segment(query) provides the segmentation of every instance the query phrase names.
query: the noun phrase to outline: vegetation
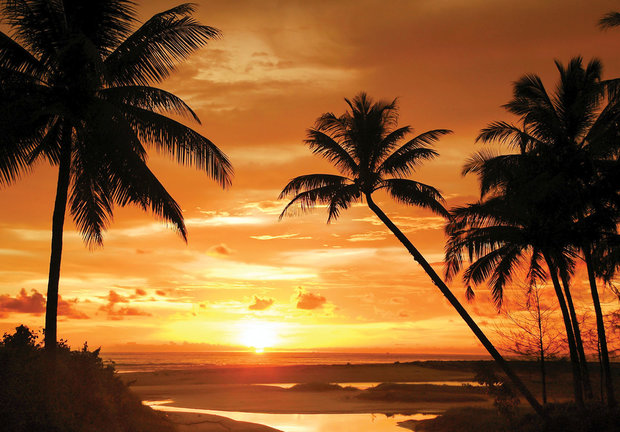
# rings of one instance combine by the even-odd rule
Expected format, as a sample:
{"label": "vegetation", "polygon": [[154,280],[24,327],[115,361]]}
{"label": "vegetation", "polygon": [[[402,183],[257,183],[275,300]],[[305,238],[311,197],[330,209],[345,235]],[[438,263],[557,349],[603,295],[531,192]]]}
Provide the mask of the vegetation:
{"label": "vegetation", "polygon": [[3,0],[0,4],[3,21],[12,31],[11,37],[0,32],[0,185],[12,183],[42,160],[58,167],[58,181],[53,215],[51,253],[47,297],[45,347],[54,350],[57,336],[56,323],[64,221],[67,203],[78,228],[89,246],[102,245],[103,232],[110,223],[114,206],[136,205],[171,223],[185,240],[186,232],[181,209],[147,166],[146,146],[173,157],[180,164],[193,166],[204,171],[224,187],[230,183],[232,168],[226,156],[208,139],[166,114],[179,115],[198,123],[198,118],[189,106],[175,95],[150,85],[168,77],[178,63],[219,35],[218,29],[199,24],[191,17],[194,5],[184,4],[155,15],[133,32],[137,22],[133,2],[126,0],[99,0],[95,1]]}
{"label": "vegetation", "polygon": [[556,358],[562,351],[563,342],[561,338],[561,334],[555,326],[554,314],[557,310],[553,305],[543,304],[541,300],[541,288],[537,286],[531,286],[521,298],[513,302],[512,310],[504,304],[505,327],[498,325],[495,331],[499,338],[496,344],[500,349],[517,355],[524,359],[538,361],[540,368],[541,394],[543,404],[547,404],[547,371],[546,362],[550,359]]}
{"label": "vegetation", "polygon": [[341,210],[349,208],[353,202],[365,200],[369,207],[405,247],[467,324],[482,344],[536,411],[542,414],[542,408],[451,291],[424,257],[395,224],[389,218],[374,201],[371,194],[382,189],[399,202],[428,209],[443,216],[448,216],[441,194],[434,187],[406,178],[423,162],[439,155],[430,146],[442,136],[451,132],[445,129],[430,130],[400,144],[411,131],[409,126],[397,128],[397,102],[372,101],[364,92],[352,99],[345,99],[351,110],[340,116],[329,113],[323,114],[316,122],[315,127],[309,130],[306,142],[313,151],[333,163],[345,176],[326,174],[313,174],[296,177],[289,182],[280,195],[280,199],[292,195],[292,199],[282,212],[281,218],[297,205],[303,212],[319,204],[326,204],[328,208],[328,222],[338,217]]}
{"label": "vegetation", "polygon": [[496,411],[490,409],[470,407],[466,408],[451,409],[435,419],[430,420],[403,422],[400,426],[409,427],[418,432],[449,432],[457,430],[461,432],[478,432],[483,431],[506,432],[612,432],[617,430],[617,426],[620,421],[620,415],[617,411],[610,413],[599,406],[588,406],[582,410],[577,410],[573,405],[548,405],[545,418],[528,414],[521,414],[511,419],[501,415]]}
{"label": "vegetation", "polygon": [[[551,279],[564,321],[573,370],[575,402],[580,406],[593,397],[579,324],[571,295],[570,280],[577,259],[583,259],[587,268],[595,313],[606,385],[606,398],[610,407],[615,406],[615,400],[603,319],[595,277],[601,267],[592,260],[596,251],[607,250],[617,239],[618,204],[616,172],[619,147],[617,123],[620,118],[620,109],[614,84],[601,81],[602,65],[595,59],[584,67],[581,58],[573,58],[567,67],[556,61],[560,77],[555,94],[548,94],[540,78],[535,75],[526,75],[514,84],[513,98],[505,106],[509,112],[519,116],[520,125],[503,122],[494,122],[481,131],[478,139],[484,142],[496,142],[510,146],[516,153],[500,155],[485,150],[473,156],[464,169],[464,173],[478,173],[482,199],[478,202],[452,210],[453,218],[446,229],[450,238],[446,247],[447,276],[455,276],[462,268],[465,254],[473,261],[463,273],[468,292],[473,292],[471,286],[488,281],[497,306],[501,307],[505,287],[519,268],[527,267],[527,278],[530,286]],[[618,261],[609,261],[609,267],[616,268]]]}
{"label": "vegetation", "polygon": [[13,334],[5,334],[0,345],[0,383],[0,417],[2,421],[0,429],[15,432],[29,432],[33,431],[48,432],[171,432],[175,429],[162,415],[145,406],[116,375],[113,365],[104,363],[99,356],[99,350],[90,351],[86,345],[80,350],[72,350],[63,342],[59,343],[55,361],[47,355],[39,344],[37,336],[26,327],[20,325]]}

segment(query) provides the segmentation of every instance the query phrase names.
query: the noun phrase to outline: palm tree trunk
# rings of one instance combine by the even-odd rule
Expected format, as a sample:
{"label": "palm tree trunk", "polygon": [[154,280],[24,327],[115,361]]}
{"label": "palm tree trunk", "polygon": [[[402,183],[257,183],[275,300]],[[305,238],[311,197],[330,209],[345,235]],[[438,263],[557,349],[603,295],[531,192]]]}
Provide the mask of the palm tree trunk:
{"label": "palm tree trunk", "polygon": [[573,381],[575,402],[582,408],[584,404],[582,380],[580,364],[576,348],[576,344],[569,313],[563,293],[557,275],[557,271],[554,264],[547,252],[543,253],[545,260],[546,261],[561,311],[566,331],[571,363],[573,371]]}
{"label": "palm tree trunk", "polygon": [[567,305],[570,315],[573,331],[575,337],[576,347],[580,362],[582,376],[582,380],[585,396],[589,400],[593,399],[593,394],[589,374],[587,358],[586,358],[578,320],[576,314],[570,291],[568,276],[565,270],[559,270],[560,276],[566,298]]}
{"label": "palm tree trunk", "polygon": [[605,377],[605,386],[608,406],[612,408],[616,406],[616,402],[611,372],[608,349],[606,339],[605,329],[602,311],[599,298],[590,250],[588,247],[584,247],[583,250],[587,269],[595,312],[597,325],[597,329],[601,355],[601,364]]}
{"label": "palm tree trunk", "polygon": [[65,129],[63,133],[60,155],[56,197],[53,214],[51,251],[47,295],[44,343],[45,349],[50,352],[54,352],[57,344],[57,315],[59,284],[63,239],[63,230],[69,186],[70,181],[71,159],[71,133],[70,129]]}
{"label": "palm tree trunk", "polygon": [[517,389],[526,399],[532,407],[539,415],[544,416],[544,409],[500,354],[443,281],[423,256],[408,239],[377,205],[373,201],[370,194],[366,193],[366,198],[369,207],[390,230],[405,247],[413,257],[421,266],[441,292],[456,310],[488,352],[512,382]]}

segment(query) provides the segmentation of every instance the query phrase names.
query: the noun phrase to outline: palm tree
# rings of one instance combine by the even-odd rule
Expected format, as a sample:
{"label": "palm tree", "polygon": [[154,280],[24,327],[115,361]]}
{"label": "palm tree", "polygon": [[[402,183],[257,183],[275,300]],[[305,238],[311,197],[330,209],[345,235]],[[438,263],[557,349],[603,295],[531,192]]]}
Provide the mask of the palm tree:
{"label": "palm tree", "polygon": [[[469,170],[479,172],[483,197],[489,193],[504,197],[513,212],[523,212],[527,208],[533,217],[526,222],[540,226],[538,245],[544,238],[551,278],[560,276],[564,284],[564,292],[584,373],[586,364],[568,282],[571,271],[562,255],[580,253],[593,276],[592,250],[605,233],[616,233],[618,218],[618,184],[616,171],[618,150],[618,123],[620,116],[616,82],[601,81],[602,67],[598,60],[593,60],[584,68],[581,57],[575,57],[566,66],[555,62],[561,77],[555,94],[549,95],[538,75],[526,75],[515,83],[513,99],[504,107],[510,112],[520,117],[522,127],[504,122],[495,122],[481,132],[479,141],[506,143],[520,150],[520,155],[505,155],[497,157],[484,152],[475,156]],[[595,277],[590,276],[590,286],[596,315],[605,371],[609,370],[605,333]],[[606,381],[609,405],[615,405],[611,375]],[[524,160],[520,167],[518,160]],[[529,172],[525,167],[530,164]]]}
{"label": "palm tree", "polygon": [[64,221],[67,203],[76,224],[88,246],[101,245],[115,205],[135,204],[172,224],[184,240],[186,231],[180,208],[147,166],[147,147],[171,156],[179,163],[202,170],[224,187],[230,184],[232,168],[226,157],[210,140],[165,114],[171,113],[199,122],[197,115],[178,96],[149,85],[167,78],[179,62],[220,34],[217,29],[200,24],[192,18],[193,4],[183,4],[155,15],[133,32],[136,21],[133,1],[125,0],[2,0],[2,14],[13,35],[0,34],[0,107],[2,132],[0,138],[0,182],[8,185],[43,159],[58,167],[58,178],[52,225],[52,238],[45,326],[45,347],[53,352],[57,336],[56,322]]}
{"label": "palm tree", "polygon": [[443,216],[449,216],[443,205],[443,199],[438,190],[431,186],[407,178],[423,161],[432,159],[438,155],[430,146],[441,137],[452,131],[440,129],[425,132],[403,143],[401,142],[412,130],[409,126],[397,127],[398,113],[397,102],[373,101],[364,92],[351,99],[344,99],[351,110],[340,116],[328,112],[319,117],[314,128],[309,129],[306,144],[317,154],[327,159],[337,167],[343,175],[323,174],[313,174],[296,177],[287,184],[280,195],[280,199],[289,196],[294,196],[281,214],[280,219],[297,206],[303,211],[308,210],[318,204],[326,204],[328,208],[328,222],[337,218],[342,210],[349,208],[355,202],[366,202],[369,207],[405,247],[464,320],[483,345],[536,411],[542,415],[541,406],[506,362],[425,258],[373,200],[373,193],[382,189],[398,202],[424,208]]}
{"label": "palm tree", "polygon": [[[469,256],[472,262],[462,274],[469,298],[473,298],[474,292],[472,287],[488,281],[492,297],[499,311],[502,305],[505,287],[512,281],[517,270],[526,270],[529,287],[547,280],[547,274],[543,266],[546,262],[564,321],[573,373],[573,379],[575,400],[583,406],[583,383],[586,379],[583,375],[583,370],[576,341],[576,331],[565,295],[568,290],[563,293],[558,277],[559,269],[572,268],[572,257],[569,251],[557,252],[563,248],[557,246],[562,231],[550,229],[559,226],[553,223],[542,225],[540,215],[542,206],[522,205],[509,200],[502,196],[492,196],[478,202],[451,210],[453,217],[445,229],[449,237],[446,247],[446,276],[449,281],[462,270],[465,255]],[[529,186],[528,191],[536,190]]]}

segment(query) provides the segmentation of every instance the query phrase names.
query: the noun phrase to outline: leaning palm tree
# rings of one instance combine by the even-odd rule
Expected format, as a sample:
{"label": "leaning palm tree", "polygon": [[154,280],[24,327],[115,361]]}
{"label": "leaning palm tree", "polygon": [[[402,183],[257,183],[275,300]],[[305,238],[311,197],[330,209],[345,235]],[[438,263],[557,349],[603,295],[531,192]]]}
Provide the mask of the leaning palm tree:
{"label": "leaning palm tree", "polygon": [[383,190],[398,202],[424,208],[443,216],[448,216],[441,194],[434,187],[407,178],[421,163],[439,155],[430,145],[451,131],[444,129],[438,129],[425,132],[403,143],[403,139],[412,131],[409,126],[397,127],[398,113],[397,102],[372,101],[364,92],[351,99],[344,99],[351,110],[340,116],[328,112],[319,117],[314,128],[309,129],[306,144],[317,154],[327,159],[337,167],[343,175],[323,174],[313,174],[296,177],[287,184],[280,195],[280,199],[289,196],[293,197],[281,214],[280,218],[297,208],[304,212],[321,203],[328,206],[328,222],[337,218],[342,210],[349,208],[355,202],[365,201],[369,207],[405,247],[464,320],[479,340],[536,411],[542,413],[541,406],[499,353],[426,259],[374,201],[372,193]]}
{"label": "leaning palm tree", "polygon": [[88,246],[101,245],[115,205],[137,205],[171,224],[185,240],[186,230],[181,209],[147,166],[147,148],[169,155],[179,163],[202,170],[224,187],[230,183],[232,168],[226,156],[208,139],[178,121],[168,117],[168,113],[199,121],[195,113],[177,96],[150,85],[162,81],[175,69],[176,65],[220,33],[217,29],[202,25],[192,18],[193,4],[184,4],[155,15],[136,29],[135,2],[124,0],[1,0],[1,12],[12,35],[0,34],[0,184],[9,184],[43,160],[58,167],[58,178],[52,225],[52,238],[45,325],[45,347],[51,351],[55,350],[57,334],[57,304],[64,223],[67,204],[79,230]]}

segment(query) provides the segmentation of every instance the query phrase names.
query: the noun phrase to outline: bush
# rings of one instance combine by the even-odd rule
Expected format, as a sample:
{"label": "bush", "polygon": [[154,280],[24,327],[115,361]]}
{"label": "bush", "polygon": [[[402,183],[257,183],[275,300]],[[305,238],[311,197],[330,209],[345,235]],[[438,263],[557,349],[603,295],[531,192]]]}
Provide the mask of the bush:
{"label": "bush", "polygon": [[14,334],[5,334],[0,345],[0,425],[0,430],[15,432],[37,431],[46,432],[172,432],[174,427],[160,414],[145,406],[141,402],[117,376],[113,364],[104,364],[99,355],[99,350],[90,351],[86,343],[81,350],[71,350],[64,340],[60,342],[53,357],[38,344],[38,337],[25,326],[19,326]]}

